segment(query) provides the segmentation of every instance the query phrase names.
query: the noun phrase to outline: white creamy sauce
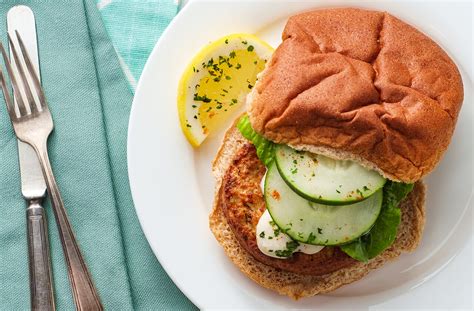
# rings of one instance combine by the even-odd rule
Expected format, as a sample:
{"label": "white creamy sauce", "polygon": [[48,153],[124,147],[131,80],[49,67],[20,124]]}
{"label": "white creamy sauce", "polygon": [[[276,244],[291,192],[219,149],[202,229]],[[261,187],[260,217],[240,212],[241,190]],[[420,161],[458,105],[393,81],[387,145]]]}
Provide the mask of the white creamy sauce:
{"label": "white creamy sauce", "polygon": [[[256,228],[256,237],[259,250],[266,255],[275,258],[286,259],[284,257],[276,255],[286,251],[287,251],[287,243],[294,242],[288,235],[282,232],[274,223],[267,209],[260,218]],[[324,248],[324,246],[312,245],[299,242],[299,246],[291,253],[300,252],[308,254],[315,254]]]}

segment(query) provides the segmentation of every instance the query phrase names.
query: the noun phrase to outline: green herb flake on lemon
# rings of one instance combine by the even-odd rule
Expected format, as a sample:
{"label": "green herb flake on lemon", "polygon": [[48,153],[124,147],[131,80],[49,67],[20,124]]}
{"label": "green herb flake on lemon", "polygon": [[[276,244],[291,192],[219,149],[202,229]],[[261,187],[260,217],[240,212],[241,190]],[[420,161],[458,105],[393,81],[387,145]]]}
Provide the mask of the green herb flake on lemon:
{"label": "green herb flake on lemon", "polygon": [[185,70],[180,81],[178,89],[178,109],[181,128],[189,142],[195,147],[199,146],[209,134],[217,130],[229,116],[245,102],[245,98],[256,83],[258,73],[263,70],[273,51],[272,47],[255,36],[248,34],[233,34],[221,38],[204,47],[194,58]]}

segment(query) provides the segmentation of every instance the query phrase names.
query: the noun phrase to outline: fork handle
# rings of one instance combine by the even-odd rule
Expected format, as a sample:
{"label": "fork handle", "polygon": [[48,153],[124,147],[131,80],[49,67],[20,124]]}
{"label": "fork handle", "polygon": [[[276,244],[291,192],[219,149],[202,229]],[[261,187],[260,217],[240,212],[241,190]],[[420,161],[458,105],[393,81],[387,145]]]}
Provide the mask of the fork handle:
{"label": "fork handle", "polygon": [[69,278],[76,307],[80,311],[87,311],[104,310],[97,291],[95,287],[77,242],[66,212],[58,187],[53,174],[47,151],[47,145],[46,140],[42,145],[34,147],[39,159],[47,186],[53,209],[67,266]]}
{"label": "fork handle", "polygon": [[49,246],[47,224],[45,211],[41,204],[41,199],[28,200],[28,206],[26,211],[27,217],[28,247],[29,257],[31,309],[34,311],[44,311],[55,310],[50,259],[49,252]]}

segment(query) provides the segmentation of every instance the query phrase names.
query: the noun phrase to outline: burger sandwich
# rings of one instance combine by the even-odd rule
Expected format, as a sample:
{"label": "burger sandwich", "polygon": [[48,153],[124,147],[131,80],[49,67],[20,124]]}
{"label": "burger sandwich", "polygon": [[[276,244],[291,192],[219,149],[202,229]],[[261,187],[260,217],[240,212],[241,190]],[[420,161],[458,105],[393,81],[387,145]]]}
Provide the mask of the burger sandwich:
{"label": "burger sandwich", "polygon": [[210,228],[232,262],[245,274],[260,285],[295,299],[332,291],[341,286],[359,280],[371,271],[407,252],[413,251],[421,241],[425,219],[425,188],[422,179],[435,168],[450,143],[463,98],[462,81],[456,65],[434,41],[413,27],[385,12],[346,8],[310,11],[290,17],[282,34],[282,40],[247,99],[247,110],[227,132],[213,165],[217,185],[213,211],[210,216]]}

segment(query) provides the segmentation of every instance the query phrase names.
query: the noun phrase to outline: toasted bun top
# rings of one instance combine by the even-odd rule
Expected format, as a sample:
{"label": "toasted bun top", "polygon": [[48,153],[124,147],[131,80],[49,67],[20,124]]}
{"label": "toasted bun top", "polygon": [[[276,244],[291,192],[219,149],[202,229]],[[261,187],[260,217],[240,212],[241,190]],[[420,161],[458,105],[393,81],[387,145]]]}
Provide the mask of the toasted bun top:
{"label": "toasted bun top", "polygon": [[255,130],[270,140],[334,157],[355,160],[368,167],[376,169],[386,177],[395,181],[413,182],[420,179],[434,168],[449,145],[463,98],[463,89],[461,77],[456,66],[446,53],[431,39],[416,29],[387,13],[346,8],[318,10],[296,15],[289,19],[282,35],[283,42],[277,49],[248,99],[250,120]]}

